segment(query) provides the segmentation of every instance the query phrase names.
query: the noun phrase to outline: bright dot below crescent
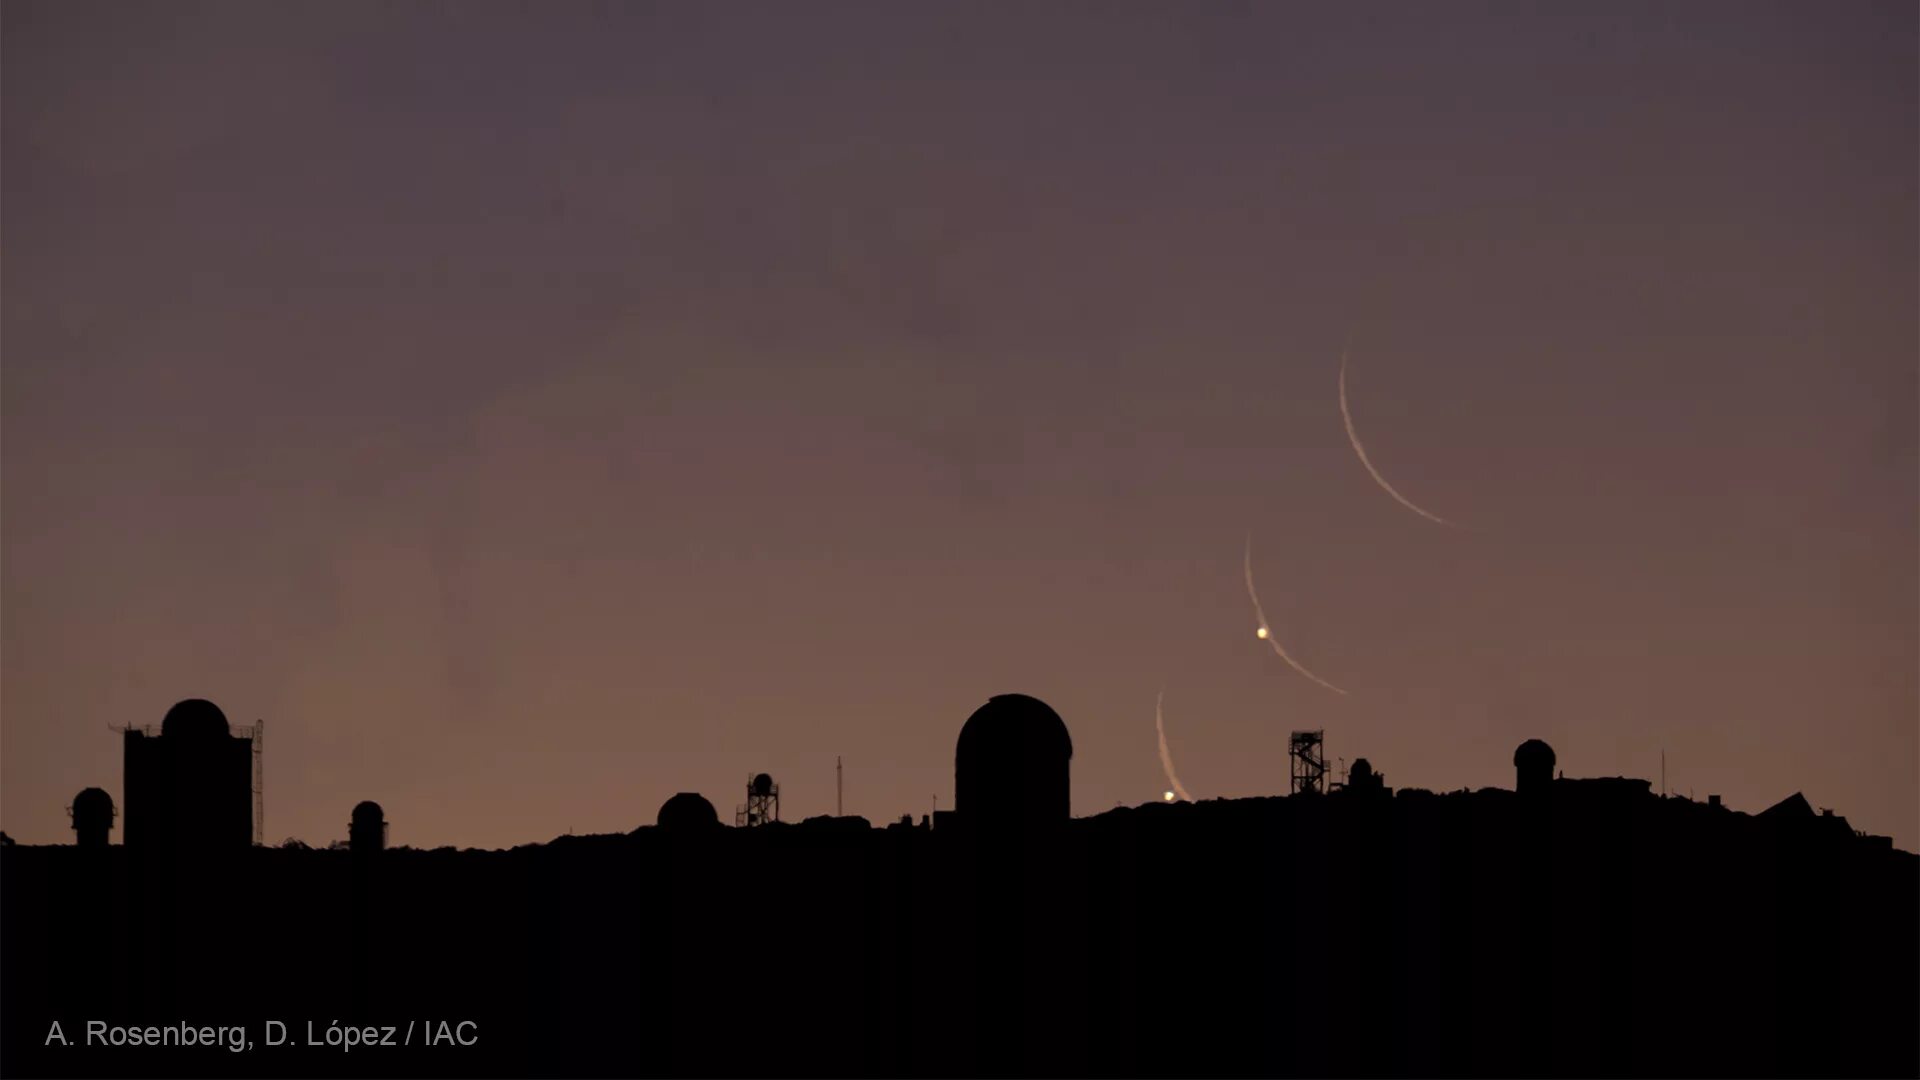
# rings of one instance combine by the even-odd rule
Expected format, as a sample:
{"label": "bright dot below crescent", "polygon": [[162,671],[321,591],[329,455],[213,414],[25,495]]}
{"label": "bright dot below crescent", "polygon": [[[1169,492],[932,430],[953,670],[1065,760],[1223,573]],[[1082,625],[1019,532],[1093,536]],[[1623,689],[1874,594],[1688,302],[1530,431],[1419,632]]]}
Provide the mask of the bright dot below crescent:
{"label": "bright dot below crescent", "polygon": [[1176,794],[1172,791],[1164,791],[1164,801],[1171,802],[1176,800]]}
{"label": "bright dot below crescent", "polygon": [[1268,627],[1262,626],[1256,629],[1256,637],[1263,640],[1267,639],[1269,635]]}

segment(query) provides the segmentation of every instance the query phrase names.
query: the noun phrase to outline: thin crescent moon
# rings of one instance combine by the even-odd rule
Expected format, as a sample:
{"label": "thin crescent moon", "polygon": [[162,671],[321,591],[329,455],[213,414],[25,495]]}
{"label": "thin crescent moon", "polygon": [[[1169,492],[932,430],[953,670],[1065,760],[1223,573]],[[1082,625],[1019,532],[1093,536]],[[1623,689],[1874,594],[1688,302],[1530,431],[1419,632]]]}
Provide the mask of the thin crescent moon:
{"label": "thin crescent moon", "polygon": [[1348,350],[1343,347],[1339,377],[1339,402],[1342,416],[1350,443],[1360,461],[1380,488],[1402,505],[1413,512],[1440,525],[1456,528],[1462,527],[1457,523],[1447,520],[1420,507],[1394,489],[1371,462],[1357,433],[1348,407],[1347,384]]}
{"label": "thin crescent moon", "polygon": [[1258,619],[1260,629],[1265,631],[1264,638],[1272,647],[1276,654],[1297,672],[1332,692],[1345,696],[1348,692],[1328,682],[1307,669],[1287,653],[1273,633],[1263,610],[1255,588],[1251,560],[1251,532],[1247,540],[1245,564],[1246,585]]}
{"label": "thin crescent moon", "polygon": [[1169,783],[1180,800],[1189,802],[1193,801],[1178,779],[1172,762],[1165,734],[1162,708],[1164,696],[1163,687],[1156,699],[1156,727],[1160,760]]}

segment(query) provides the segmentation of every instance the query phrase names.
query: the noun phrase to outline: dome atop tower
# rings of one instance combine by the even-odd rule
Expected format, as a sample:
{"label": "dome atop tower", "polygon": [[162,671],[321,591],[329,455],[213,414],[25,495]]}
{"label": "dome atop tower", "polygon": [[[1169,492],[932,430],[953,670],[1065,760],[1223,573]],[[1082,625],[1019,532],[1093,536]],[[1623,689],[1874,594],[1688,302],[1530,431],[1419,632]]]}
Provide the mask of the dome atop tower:
{"label": "dome atop tower", "polygon": [[169,709],[162,722],[161,733],[165,737],[204,738],[229,735],[230,729],[226,716],[218,706],[204,699],[189,699],[180,702]]}

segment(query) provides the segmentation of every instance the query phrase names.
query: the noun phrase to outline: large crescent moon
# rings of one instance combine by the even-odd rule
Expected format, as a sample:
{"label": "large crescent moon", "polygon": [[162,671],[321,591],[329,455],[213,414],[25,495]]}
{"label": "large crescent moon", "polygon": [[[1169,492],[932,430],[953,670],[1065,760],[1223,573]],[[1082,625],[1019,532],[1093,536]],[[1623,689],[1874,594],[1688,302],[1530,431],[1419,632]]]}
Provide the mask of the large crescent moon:
{"label": "large crescent moon", "polygon": [[1370,460],[1357,433],[1349,410],[1347,392],[1348,350],[1343,346],[1339,376],[1339,403],[1346,431],[1352,447],[1361,462],[1378,486],[1403,506],[1422,517],[1444,526],[1459,528],[1458,524],[1432,513],[1417,505],[1397,491],[1381,474]]}
{"label": "large crescent moon", "polygon": [[1255,588],[1251,558],[1251,532],[1247,540],[1245,563],[1245,578],[1248,592],[1256,613],[1261,638],[1269,643],[1277,655],[1297,672],[1330,691],[1345,696],[1347,692],[1314,674],[1289,655],[1273,633],[1262,607]]}
{"label": "large crescent moon", "polygon": [[1181,801],[1193,801],[1178,779],[1172,762],[1164,729],[1163,710],[1164,688],[1156,698],[1156,729],[1158,737],[1159,757],[1169,784]]}

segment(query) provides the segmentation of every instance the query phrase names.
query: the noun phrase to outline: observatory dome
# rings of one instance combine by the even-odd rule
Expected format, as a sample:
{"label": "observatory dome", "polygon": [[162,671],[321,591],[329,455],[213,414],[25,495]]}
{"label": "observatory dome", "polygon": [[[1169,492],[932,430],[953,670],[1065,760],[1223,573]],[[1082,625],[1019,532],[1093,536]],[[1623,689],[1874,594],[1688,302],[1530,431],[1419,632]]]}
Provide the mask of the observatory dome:
{"label": "observatory dome", "polygon": [[956,755],[956,811],[973,821],[1031,821],[1064,820],[1070,816],[1070,762],[1073,750],[1069,731],[1060,716],[1041,700],[1018,693],[994,696],[965,722],[958,740]]}
{"label": "observatory dome", "polygon": [[384,850],[386,843],[386,825],[383,808],[377,803],[369,800],[358,803],[352,810],[349,825],[349,847],[359,854],[369,854]]}
{"label": "observatory dome", "polygon": [[224,713],[212,702],[202,699],[188,699],[175,704],[164,717],[161,728],[161,734],[168,737],[203,738],[229,735],[230,728]]}
{"label": "observatory dome", "polygon": [[86,816],[95,817],[103,815],[109,818],[113,815],[114,805],[111,796],[101,788],[91,787],[80,791],[73,800],[72,807],[76,819]]}
{"label": "observatory dome", "polygon": [[958,753],[963,757],[973,753],[1031,753],[1070,759],[1073,753],[1069,731],[1057,713],[1042,701],[1024,694],[1004,694],[995,696],[973,713],[964,725],[959,738]]}
{"label": "observatory dome", "polygon": [[104,847],[108,842],[108,835],[113,826],[115,811],[113,800],[109,794],[100,788],[87,788],[77,793],[70,807],[73,828],[77,836],[77,843],[84,847]]}
{"label": "observatory dome", "polygon": [[1556,755],[1548,744],[1538,739],[1529,739],[1521,744],[1515,751],[1513,760],[1516,771],[1516,790],[1523,792],[1539,790],[1552,779],[1556,762]]}
{"label": "observatory dome", "polygon": [[771,794],[773,789],[773,781],[770,774],[762,772],[753,778],[751,784],[751,791],[754,796],[767,796]]}
{"label": "observatory dome", "polygon": [[717,814],[712,804],[698,793],[682,792],[671,797],[661,806],[656,819],[656,826],[669,829],[696,829],[717,827],[719,823]]}

